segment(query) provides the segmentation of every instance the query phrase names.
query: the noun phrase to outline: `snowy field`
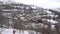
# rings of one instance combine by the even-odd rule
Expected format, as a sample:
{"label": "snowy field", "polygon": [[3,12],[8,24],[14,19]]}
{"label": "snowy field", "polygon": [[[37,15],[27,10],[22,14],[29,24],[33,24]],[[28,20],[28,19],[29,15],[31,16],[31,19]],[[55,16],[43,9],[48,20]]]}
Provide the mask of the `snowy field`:
{"label": "snowy field", "polygon": [[[5,28],[2,29],[2,28],[0,28],[0,32],[1,32],[1,34],[13,34],[13,29],[5,29]],[[32,32],[33,34],[36,34],[36,32],[35,31],[30,31],[30,30],[24,30],[24,32],[22,30],[19,31],[15,29],[16,33],[15,34],[28,34]],[[3,30],[3,31],[2,30]],[[2,31],[2,32],[1,31]]]}

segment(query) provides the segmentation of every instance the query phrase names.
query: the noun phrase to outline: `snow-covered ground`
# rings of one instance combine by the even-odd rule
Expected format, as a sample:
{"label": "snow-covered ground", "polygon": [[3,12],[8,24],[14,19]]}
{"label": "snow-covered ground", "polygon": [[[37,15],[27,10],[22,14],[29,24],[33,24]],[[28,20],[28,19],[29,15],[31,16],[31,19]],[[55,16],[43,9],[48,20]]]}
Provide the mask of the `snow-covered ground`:
{"label": "snow-covered ground", "polygon": [[[14,34],[27,34],[31,33],[36,34],[36,32],[34,31],[26,30],[22,31],[24,30],[20,30],[20,31],[15,29],[16,33]],[[0,30],[1,32],[1,28],[3,31],[2,30],[1,34],[13,34],[13,29],[10,28],[10,29],[3,28],[3,30],[1,27]]]}
{"label": "snow-covered ground", "polygon": [[[6,29],[1,33],[4,34],[13,34],[13,29]],[[20,33],[17,29],[15,34],[23,34],[23,32],[21,30]],[[24,31],[24,34],[29,34],[28,31]]]}

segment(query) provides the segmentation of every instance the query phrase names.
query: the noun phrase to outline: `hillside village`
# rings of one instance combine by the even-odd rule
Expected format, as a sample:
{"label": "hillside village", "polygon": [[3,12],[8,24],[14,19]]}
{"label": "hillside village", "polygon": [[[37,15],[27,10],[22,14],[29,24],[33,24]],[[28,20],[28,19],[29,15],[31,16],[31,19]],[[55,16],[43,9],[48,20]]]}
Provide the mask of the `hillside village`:
{"label": "hillside village", "polygon": [[[8,3],[7,2],[5,3],[0,1],[0,28],[2,28],[11,29],[9,28],[20,30],[18,31],[23,30],[21,31],[28,30],[32,30],[29,32],[31,32],[30,34],[32,34],[32,33],[32,31],[33,31],[37,32],[34,34],[59,34],[60,32],[60,12],[52,9],[45,9],[41,7],[39,7],[32,5],[28,5],[21,3],[16,3],[12,2]],[[4,30],[3,29],[3,31],[4,31]],[[1,32],[0,31],[0,33],[1,33]]]}

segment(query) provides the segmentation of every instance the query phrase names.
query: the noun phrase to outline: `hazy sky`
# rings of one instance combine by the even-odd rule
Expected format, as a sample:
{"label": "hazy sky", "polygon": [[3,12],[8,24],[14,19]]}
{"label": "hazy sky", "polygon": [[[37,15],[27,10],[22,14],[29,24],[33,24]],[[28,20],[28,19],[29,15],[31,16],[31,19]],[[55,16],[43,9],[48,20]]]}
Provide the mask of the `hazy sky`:
{"label": "hazy sky", "polygon": [[41,7],[48,8],[59,8],[60,6],[60,0],[14,0],[12,1],[19,2],[26,4],[30,4]]}
{"label": "hazy sky", "polygon": [[16,0],[14,1],[19,2],[27,4],[33,4],[40,7],[49,8],[59,8],[60,6],[60,0]]}

